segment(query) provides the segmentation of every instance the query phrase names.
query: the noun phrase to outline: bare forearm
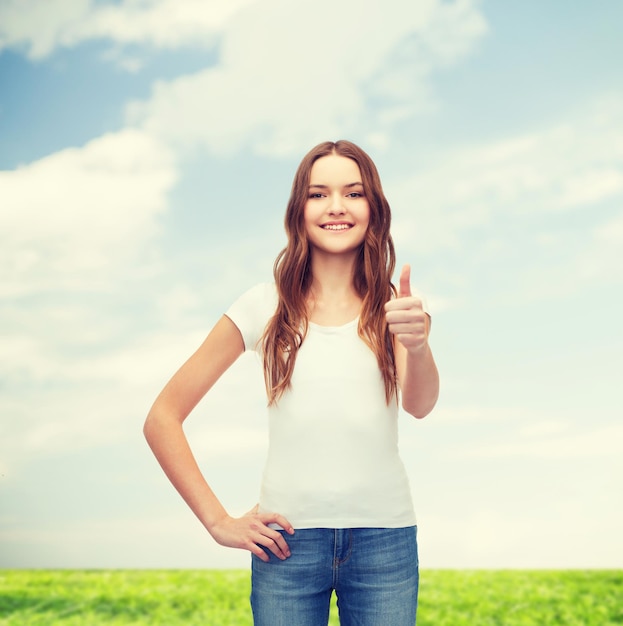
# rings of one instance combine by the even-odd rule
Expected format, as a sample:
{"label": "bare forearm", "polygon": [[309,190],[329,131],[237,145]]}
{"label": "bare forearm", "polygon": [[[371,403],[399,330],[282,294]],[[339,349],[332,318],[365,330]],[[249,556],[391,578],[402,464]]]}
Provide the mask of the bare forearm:
{"label": "bare forearm", "polygon": [[405,410],[416,418],[423,418],[431,412],[437,401],[439,390],[439,376],[428,341],[430,329],[430,317],[424,310],[422,299],[412,295],[410,284],[410,265],[405,265],[401,271],[398,296],[385,304],[386,319],[390,333],[395,336],[394,351],[398,380],[402,394],[402,405]]}
{"label": "bare forearm", "polygon": [[217,542],[224,546],[249,550],[264,561],[268,561],[269,557],[263,548],[268,549],[280,559],[284,559],[290,556],[290,551],[284,538],[268,525],[276,523],[292,535],[294,530],[288,520],[278,513],[258,513],[257,506],[241,518],[233,518],[227,513],[205,480],[199,469],[183,431],[181,423],[175,419],[159,416],[151,412],[146,421],[144,431],[147,440],[154,454],[171,482],[195,514]]}
{"label": "bare forearm", "polygon": [[402,403],[404,410],[417,418],[423,418],[431,412],[437,401],[439,393],[439,374],[430,348],[427,344],[418,351],[414,352],[405,351],[404,355],[403,380],[401,381]]}
{"label": "bare forearm", "polygon": [[276,523],[290,533],[295,532],[288,520],[277,512],[258,512],[257,507],[241,517],[236,518],[229,516],[203,476],[193,455],[183,430],[182,424],[197,403],[244,350],[244,344],[239,330],[229,318],[223,316],[200,347],[178,371],[165,387],[151,409],[144,425],[144,434],[154,454],[171,482],[214,539],[221,545],[248,550],[264,561],[270,560],[265,548],[282,560],[290,555],[287,543],[279,533],[269,526]]}
{"label": "bare forearm", "polygon": [[183,431],[182,425],[178,421],[156,413],[150,413],[145,423],[144,433],[149,445],[165,473],[175,488],[208,531],[220,520],[227,516],[226,511],[204,478],[199,468]]}

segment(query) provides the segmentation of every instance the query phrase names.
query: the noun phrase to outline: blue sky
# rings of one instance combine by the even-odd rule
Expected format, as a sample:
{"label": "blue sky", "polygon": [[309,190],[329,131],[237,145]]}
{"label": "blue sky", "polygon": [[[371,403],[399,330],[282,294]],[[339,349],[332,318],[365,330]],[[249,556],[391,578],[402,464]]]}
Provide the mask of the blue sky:
{"label": "blue sky", "polygon": [[[166,480],[141,437],[142,421],[160,388],[242,290],[271,278],[272,263],[284,241],[282,218],[294,170],[303,154],[319,140],[347,138],[361,144],[376,160],[392,209],[399,264],[411,262],[413,284],[427,295],[433,311],[432,342],[443,382],[437,410],[422,422],[401,415],[401,451],[413,484],[423,567],[622,567],[623,402],[619,391],[623,360],[623,91],[622,3],[408,0],[341,1],[287,2],[283,0],[179,1],[0,0],[0,567],[245,567],[248,555],[216,546]],[[255,504],[266,445],[261,376],[256,361],[246,354],[189,417],[187,433],[208,480],[232,514],[242,514]]]}

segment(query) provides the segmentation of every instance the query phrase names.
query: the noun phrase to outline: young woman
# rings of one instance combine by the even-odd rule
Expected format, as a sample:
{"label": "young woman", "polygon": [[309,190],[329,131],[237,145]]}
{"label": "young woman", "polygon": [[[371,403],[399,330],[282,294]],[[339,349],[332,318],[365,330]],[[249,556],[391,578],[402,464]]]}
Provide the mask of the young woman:
{"label": "young woman", "polygon": [[[255,624],[262,626],[318,626],[328,622],[330,596],[335,589],[342,625],[405,626],[415,624],[418,584],[418,563],[415,519],[408,480],[397,450],[397,405],[418,419],[432,411],[438,396],[438,374],[428,342],[430,320],[422,300],[410,292],[410,266],[403,267],[397,293],[391,282],[395,259],[390,230],[390,211],[375,165],[364,151],[346,140],[318,144],[303,159],[295,176],[285,218],[288,243],[275,260],[274,284],[260,284],[242,295],[219,321],[202,344],[165,387],[150,410],[143,431],[165,473],[214,539],[220,544],[252,552],[252,606]],[[244,350],[257,350],[262,355],[268,400],[269,448],[258,505],[240,519],[229,515],[202,476],[182,429],[182,423],[203,396]]]}

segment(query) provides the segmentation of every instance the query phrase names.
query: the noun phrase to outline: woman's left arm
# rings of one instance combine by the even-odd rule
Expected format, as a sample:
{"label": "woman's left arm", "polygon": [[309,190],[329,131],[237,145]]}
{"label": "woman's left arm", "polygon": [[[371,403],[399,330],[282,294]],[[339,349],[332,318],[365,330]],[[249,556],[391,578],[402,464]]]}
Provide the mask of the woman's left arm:
{"label": "woman's left arm", "polygon": [[430,317],[424,312],[421,300],[411,294],[410,283],[410,267],[406,264],[401,271],[398,297],[385,304],[387,324],[394,337],[395,357],[398,381],[402,394],[402,405],[405,411],[417,418],[423,418],[431,412],[437,402],[439,391],[439,376],[428,340],[430,329]]}

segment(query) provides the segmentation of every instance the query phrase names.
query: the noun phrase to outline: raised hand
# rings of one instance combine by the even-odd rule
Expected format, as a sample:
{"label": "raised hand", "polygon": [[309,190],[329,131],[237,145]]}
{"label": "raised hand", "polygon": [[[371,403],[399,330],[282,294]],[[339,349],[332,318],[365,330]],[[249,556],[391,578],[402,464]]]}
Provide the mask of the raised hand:
{"label": "raised hand", "polygon": [[248,550],[266,562],[270,559],[261,546],[265,547],[280,559],[284,560],[290,556],[290,550],[283,536],[277,531],[267,525],[273,523],[283,527],[288,534],[294,534],[294,530],[290,523],[281,515],[276,513],[259,513],[257,504],[253,509],[240,518],[228,516],[223,517],[209,529],[210,534],[220,545]]}
{"label": "raised hand", "polygon": [[402,345],[406,348],[409,353],[417,353],[427,345],[428,337],[428,329],[427,316],[423,309],[421,299],[412,295],[410,283],[410,265],[404,265],[400,275],[398,297],[389,301],[385,304],[386,318],[389,330]]}

